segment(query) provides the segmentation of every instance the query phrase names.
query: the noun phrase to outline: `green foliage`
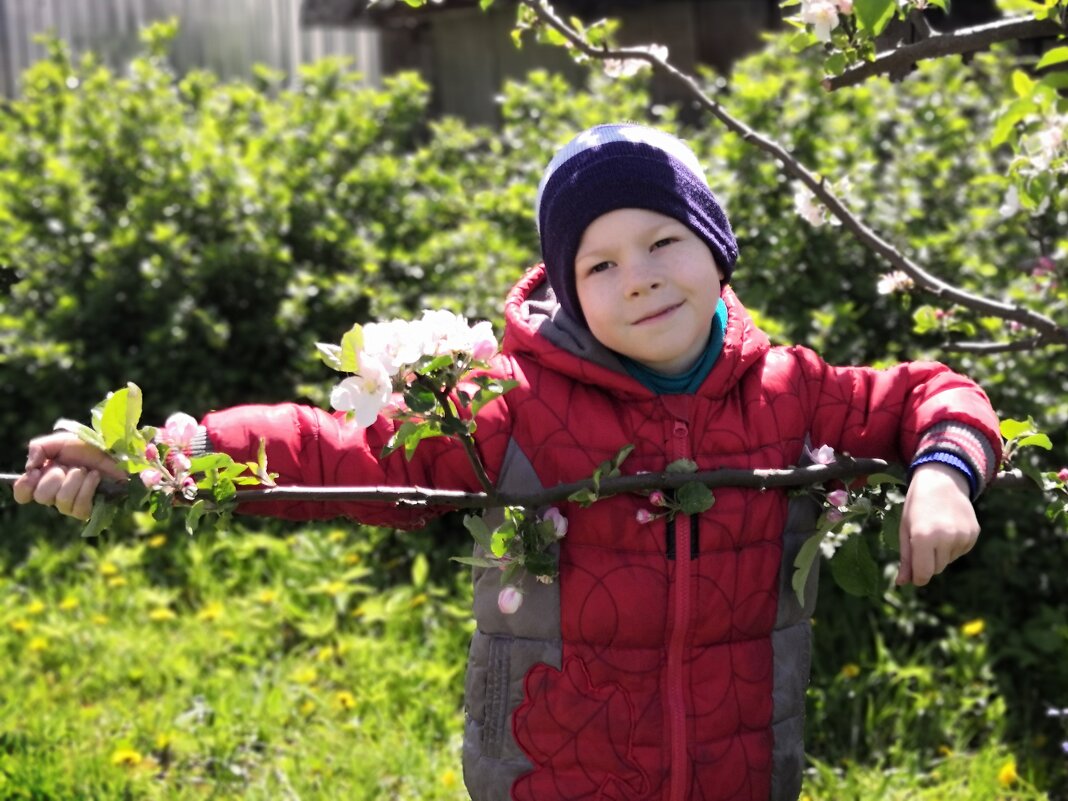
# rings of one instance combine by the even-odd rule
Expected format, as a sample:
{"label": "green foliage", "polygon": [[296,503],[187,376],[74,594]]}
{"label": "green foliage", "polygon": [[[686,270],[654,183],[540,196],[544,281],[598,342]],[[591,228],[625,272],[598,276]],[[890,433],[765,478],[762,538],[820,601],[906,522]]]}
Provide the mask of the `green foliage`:
{"label": "green foliage", "polygon": [[[1068,387],[1057,365],[1064,351],[968,354],[941,347],[976,333],[994,338],[1023,336],[1006,324],[923,298],[875,291],[884,264],[837,227],[811,228],[794,210],[793,189],[776,163],[708,120],[681,124],[676,109],[651,106],[644,82],[590,77],[589,91],[576,91],[560,78],[539,73],[502,89],[500,129],[493,132],[427,116],[427,86],[408,74],[371,90],[336,60],[305,68],[298,87],[286,90],[265,70],[251,83],[222,83],[205,73],[174,77],[159,50],[149,50],[119,77],[89,58],[77,64],[55,43],[49,57],[26,73],[24,97],[5,105],[0,128],[0,443],[16,459],[27,438],[88,407],[112,387],[135,380],[149,399],[143,418],[158,421],[177,408],[195,412],[243,401],[325,400],[323,368],[313,357],[315,341],[334,341],[354,323],[439,307],[499,322],[503,293],[538,254],[531,209],[540,172],[553,149],[585,126],[613,119],[644,120],[677,130],[693,144],[733,222],[743,253],[731,283],[774,340],[814,345],[830,362],[883,364],[903,358],[938,357],[979,379],[1004,417],[1036,420],[1053,449],[1029,449],[1017,457],[1043,476],[1056,475],[1068,450]],[[469,539],[359,530],[375,549],[344,569],[341,549],[310,533],[290,552],[268,537],[225,536],[217,548],[181,546],[145,558],[154,593],[161,587],[179,622],[147,652],[137,651],[148,602],[94,585],[78,560],[129,555],[76,543],[13,560],[21,592],[85,592],[120,628],[57,627],[95,662],[63,649],[50,667],[23,659],[28,640],[4,628],[8,687],[30,688],[27,705],[11,707],[3,742],[41,754],[78,718],[30,716],[33,699],[76,697],[61,677],[86,672],[91,704],[113,691],[115,709],[144,708],[147,718],[125,725],[114,710],[95,720],[71,772],[103,787],[124,774],[108,762],[113,742],[125,737],[151,752],[154,714],[168,721],[193,708],[143,707],[161,687],[200,687],[229,726],[174,749],[194,772],[255,751],[245,718],[267,708],[268,749],[311,768],[286,773],[342,792],[435,798],[431,784],[376,789],[384,774],[419,783],[442,768],[415,743],[423,730],[438,747],[459,729],[457,673],[462,660],[463,601],[436,599],[409,584],[417,553],[430,568],[426,588],[456,580],[449,560]],[[1004,757],[998,737],[1019,745],[1019,773],[1045,788],[1064,787],[1063,732],[1045,709],[1068,707],[1063,667],[1068,661],[1068,560],[1063,523],[1045,519],[1039,493],[1002,492],[979,503],[984,534],[975,552],[923,591],[855,598],[824,580],[817,628],[809,749],[831,765],[850,757],[910,766],[906,753],[936,760],[941,745]],[[849,176],[846,203],[883,236],[952,283],[1063,319],[1068,306],[1067,187],[1059,173],[1043,205],[1018,196],[1012,139],[1030,135],[1028,116],[999,131],[997,109],[1021,100],[1020,63],[1006,50],[925,63],[899,83],[877,80],[826,94],[818,54],[793,52],[787,37],[777,37],[726,78],[702,76],[719,99],[754,128],[771,132],[830,182]],[[267,691],[322,639],[355,636],[370,656],[345,676],[367,676],[368,699],[420,697],[420,704],[386,705],[411,741],[394,738],[369,706],[360,717],[379,744],[339,766],[336,737],[356,730],[333,721],[313,730],[287,710],[306,695],[284,683],[280,702]],[[252,622],[232,647],[185,629],[186,617],[221,594]],[[21,508],[3,552],[18,555],[44,534],[64,541],[53,520]],[[292,603],[270,615],[250,614],[264,581]],[[877,797],[870,789],[837,795],[822,768],[811,782],[818,798]],[[390,638],[413,637],[400,665],[367,633]],[[195,671],[197,647],[223,672],[215,683]],[[962,622],[984,619],[982,641],[960,634]],[[311,750],[286,751],[294,726]],[[862,669],[852,685],[839,675],[846,662]],[[305,590],[340,577],[340,592]],[[34,762],[44,788],[55,772]],[[362,608],[361,632],[345,614]],[[16,514],[0,510],[7,531]],[[175,652],[175,672],[160,654]]]}

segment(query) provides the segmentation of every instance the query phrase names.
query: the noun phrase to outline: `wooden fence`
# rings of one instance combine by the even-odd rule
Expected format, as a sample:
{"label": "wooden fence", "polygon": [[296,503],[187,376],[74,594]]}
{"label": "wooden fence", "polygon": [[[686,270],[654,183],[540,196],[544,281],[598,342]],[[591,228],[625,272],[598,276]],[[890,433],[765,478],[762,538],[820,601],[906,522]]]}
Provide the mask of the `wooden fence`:
{"label": "wooden fence", "polygon": [[301,0],[0,0],[0,95],[13,96],[18,93],[21,72],[45,54],[42,47],[34,42],[35,35],[51,31],[69,43],[76,54],[91,50],[119,71],[139,49],[138,31],[148,23],[177,16],[181,28],[172,50],[172,63],[179,73],[197,67],[206,68],[227,79],[248,76],[253,65],[261,63],[284,71],[292,76],[299,65],[330,55],[348,56],[371,84],[380,79],[379,33],[365,27],[302,27],[300,21]]}

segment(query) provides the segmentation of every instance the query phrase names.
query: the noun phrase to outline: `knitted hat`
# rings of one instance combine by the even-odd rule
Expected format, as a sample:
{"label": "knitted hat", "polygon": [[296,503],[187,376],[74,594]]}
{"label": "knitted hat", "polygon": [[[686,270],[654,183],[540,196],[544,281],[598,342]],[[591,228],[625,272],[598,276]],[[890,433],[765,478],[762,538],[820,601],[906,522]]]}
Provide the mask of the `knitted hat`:
{"label": "knitted hat", "polygon": [[664,214],[689,226],[707,245],[728,281],[738,255],[738,247],[726,215],[712,193],[696,156],[682,141],[667,133],[643,126],[625,123],[600,125],[583,131],[555,154],[545,171],[539,185],[535,208],[543,258],[551,286],[561,306],[576,322],[586,323],[578,299],[574,271],[575,256],[585,229],[602,214],[621,208],[640,208]]}

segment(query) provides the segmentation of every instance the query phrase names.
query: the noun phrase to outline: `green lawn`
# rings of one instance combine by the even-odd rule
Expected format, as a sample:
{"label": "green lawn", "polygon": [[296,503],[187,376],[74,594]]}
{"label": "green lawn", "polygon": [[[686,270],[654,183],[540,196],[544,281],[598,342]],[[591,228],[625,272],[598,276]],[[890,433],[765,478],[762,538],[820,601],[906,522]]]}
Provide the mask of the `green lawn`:
{"label": "green lawn", "polygon": [[[21,563],[0,568],[0,799],[206,799],[465,799],[459,764],[464,661],[471,624],[468,615],[469,590],[464,569],[393,547],[388,566],[380,564],[385,533],[369,539],[364,530],[319,526],[280,538],[250,531],[194,540],[179,534],[140,536],[119,544],[37,545]],[[833,766],[814,763],[804,791],[812,801],[858,799],[1046,799],[1012,768],[1013,758],[1002,743],[986,743],[967,753],[946,752],[930,764],[883,766]]]}

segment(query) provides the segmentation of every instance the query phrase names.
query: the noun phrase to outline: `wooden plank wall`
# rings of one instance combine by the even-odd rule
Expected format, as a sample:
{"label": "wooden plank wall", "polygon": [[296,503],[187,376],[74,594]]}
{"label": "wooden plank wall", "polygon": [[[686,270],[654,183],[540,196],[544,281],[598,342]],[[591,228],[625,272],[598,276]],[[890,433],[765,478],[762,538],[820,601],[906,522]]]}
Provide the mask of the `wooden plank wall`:
{"label": "wooden plank wall", "polygon": [[293,75],[297,66],[332,54],[352,57],[354,66],[373,84],[380,80],[379,34],[367,28],[345,27],[300,27],[300,0],[0,0],[0,95],[15,96],[23,70],[44,55],[43,48],[34,42],[36,34],[51,31],[69,43],[76,54],[90,49],[119,71],[139,49],[138,31],[148,23],[177,16],[181,22],[180,32],[172,48],[172,63],[180,73],[199,66],[210,70],[226,79],[250,76],[253,64],[262,63]]}

